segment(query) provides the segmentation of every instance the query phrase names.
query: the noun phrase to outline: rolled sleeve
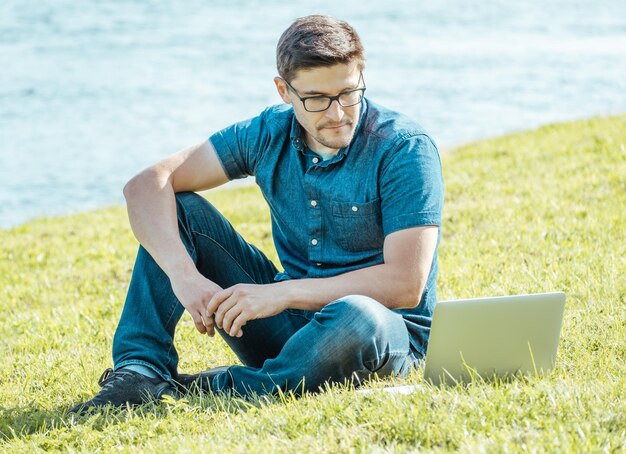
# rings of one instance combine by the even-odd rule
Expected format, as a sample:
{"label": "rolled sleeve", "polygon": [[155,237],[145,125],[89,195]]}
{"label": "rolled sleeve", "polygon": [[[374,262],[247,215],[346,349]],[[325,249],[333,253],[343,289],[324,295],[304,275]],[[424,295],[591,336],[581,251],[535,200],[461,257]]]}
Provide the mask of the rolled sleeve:
{"label": "rolled sleeve", "polygon": [[384,236],[396,231],[417,226],[432,225],[441,226],[443,203],[443,182],[440,157],[436,146],[427,135],[417,135],[402,140],[384,168],[381,177],[381,207]]}
{"label": "rolled sleeve", "polygon": [[255,175],[256,166],[262,153],[266,148],[269,132],[264,118],[266,114],[267,110],[258,116],[251,119],[236,123],[213,134],[209,139],[215,150],[229,179],[237,179]]}

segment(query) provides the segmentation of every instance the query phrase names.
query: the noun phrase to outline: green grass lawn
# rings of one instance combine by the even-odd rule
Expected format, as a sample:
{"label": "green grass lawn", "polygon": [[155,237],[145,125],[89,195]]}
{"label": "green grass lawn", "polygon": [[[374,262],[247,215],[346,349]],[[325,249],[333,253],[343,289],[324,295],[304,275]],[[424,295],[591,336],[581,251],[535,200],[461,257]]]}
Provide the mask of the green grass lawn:
{"label": "green grass lawn", "polygon": [[[73,420],[64,414],[69,406],[96,393],[99,374],[111,364],[110,350],[137,248],[122,207],[60,218],[38,220],[0,233],[0,446],[0,451],[62,450],[81,451],[255,451],[472,451],[626,451],[626,115],[547,126],[531,131],[467,145],[443,157],[446,192],[443,239],[440,248],[439,296],[444,299],[564,290],[567,301],[556,367],[548,377],[439,389],[424,383],[421,370],[395,384],[416,384],[416,392],[410,395],[358,394],[351,388],[333,387],[327,393],[296,399],[285,396],[246,402],[238,399],[191,396],[185,400]],[[270,236],[268,210],[256,188],[216,191],[209,196],[245,236],[276,259]],[[237,361],[221,339],[198,336],[187,314],[176,332],[182,371],[190,372]],[[390,384],[379,380],[368,386],[377,389]]]}

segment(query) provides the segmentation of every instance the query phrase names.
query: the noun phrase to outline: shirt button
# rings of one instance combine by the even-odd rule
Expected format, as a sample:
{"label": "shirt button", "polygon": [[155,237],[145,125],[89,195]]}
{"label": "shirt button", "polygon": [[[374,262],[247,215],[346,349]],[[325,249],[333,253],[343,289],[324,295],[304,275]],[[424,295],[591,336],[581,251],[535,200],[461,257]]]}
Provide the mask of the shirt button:
{"label": "shirt button", "polygon": [[351,208],[353,212],[357,212],[358,211],[358,207],[354,206],[351,207],[353,208]]}
{"label": "shirt button", "polygon": [[319,161],[319,158],[315,157],[312,159],[313,164],[314,162],[316,165]]}
{"label": "shirt button", "polygon": [[318,240],[316,239],[312,239],[311,242],[312,245],[314,246],[318,244]]}
{"label": "shirt button", "polygon": [[311,200],[310,203],[312,207],[316,207],[317,205],[317,201],[315,200]]}

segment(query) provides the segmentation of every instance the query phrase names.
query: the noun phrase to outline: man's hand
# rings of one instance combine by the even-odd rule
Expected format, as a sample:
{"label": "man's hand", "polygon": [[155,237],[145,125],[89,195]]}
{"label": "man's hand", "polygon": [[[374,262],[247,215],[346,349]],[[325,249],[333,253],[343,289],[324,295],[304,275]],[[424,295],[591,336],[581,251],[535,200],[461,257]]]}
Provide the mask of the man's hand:
{"label": "man's hand", "polygon": [[205,317],[205,310],[214,295],[221,291],[221,287],[203,276],[198,272],[194,273],[181,273],[180,275],[170,279],[174,293],[180,302],[191,315],[196,328],[200,333],[215,336],[213,317]]}
{"label": "man's hand", "polygon": [[265,318],[278,314],[287,308],[287,301],[279,283],[261,285],[247,284],[239,284],[215,293],[209,303],[203,316],[209,318],[214,315],[216,325],[232,337],[239,337],[243,335],[242,327],[250,320]]}

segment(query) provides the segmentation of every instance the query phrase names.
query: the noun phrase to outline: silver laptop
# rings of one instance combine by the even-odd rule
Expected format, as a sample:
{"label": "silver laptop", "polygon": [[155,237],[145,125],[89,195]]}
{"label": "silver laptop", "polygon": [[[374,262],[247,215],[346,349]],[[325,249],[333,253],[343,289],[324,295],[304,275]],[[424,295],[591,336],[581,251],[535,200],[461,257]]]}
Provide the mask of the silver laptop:
{"label": "silver laptop", "polygon": [[425,365],[425,379],[436,385],[472,382],[478,380],[509,377],[519,373],[526,374],[540,374],[548,372],[554,365],[565,306],[565,294],[559,292],[525,295],[482,298],[438,302],[435,307]]}

